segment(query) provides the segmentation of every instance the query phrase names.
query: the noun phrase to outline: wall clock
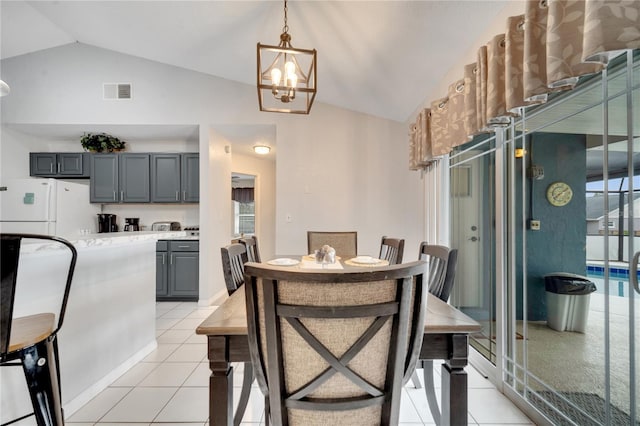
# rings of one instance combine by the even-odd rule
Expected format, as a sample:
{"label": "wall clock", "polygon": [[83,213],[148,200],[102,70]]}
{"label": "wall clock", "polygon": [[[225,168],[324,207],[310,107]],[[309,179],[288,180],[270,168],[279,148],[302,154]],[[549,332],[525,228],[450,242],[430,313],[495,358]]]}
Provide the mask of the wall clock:
{"label": "wall clock", "polygon": [[546,195],[548,202],[554,206],[563,206],[567,204],[571,201],[573,193],[571,187],[567,183],[561,182],[553,182],[547,189]]}

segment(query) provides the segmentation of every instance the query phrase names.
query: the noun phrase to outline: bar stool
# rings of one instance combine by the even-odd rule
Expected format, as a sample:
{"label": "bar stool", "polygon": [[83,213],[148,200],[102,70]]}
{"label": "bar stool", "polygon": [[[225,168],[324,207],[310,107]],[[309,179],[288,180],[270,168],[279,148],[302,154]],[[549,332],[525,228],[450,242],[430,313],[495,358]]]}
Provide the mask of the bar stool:
{"label": "bar stool", "polygon": [[[2,301],[0,312],[0,366],[22,366],[34,412],[4,424],[9,424],[34,415],[38,426],[50,426],[65,425],[61,401],[61,394],[57,339],[57,334],[62,325],[77,257],[77,252],[74,246],[64,239],[52,236],[29,234],[12,234],[2,233],[0,237],[0,297]],[[41,312],[14,318],[14,310],[21,246],[24,239],[35,242],[55,244],[50,250],[68,249],[71,253],[68,263],[64,292],[61,297],[58,313]]]}

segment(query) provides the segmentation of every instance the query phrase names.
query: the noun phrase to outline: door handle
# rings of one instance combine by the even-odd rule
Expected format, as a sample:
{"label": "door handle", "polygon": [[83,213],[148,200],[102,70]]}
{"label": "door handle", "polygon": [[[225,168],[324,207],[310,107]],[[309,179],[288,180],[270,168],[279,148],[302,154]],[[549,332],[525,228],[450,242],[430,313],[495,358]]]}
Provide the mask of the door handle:
{"label": "door handle", "polygon": [[468,239],[471,240],[469,241],[475,242],[479,240],[479,238],[475,236],[472,237]]}
{"label": "door handle", "polygon": [[638,262],[640,258],[640,251],[636,252],[633,258],[632,262],[630,266],[630,279],[633,284],[634,287],[636,292],[640,293],[640,287],[638,281],[637,272],[638,274]]}

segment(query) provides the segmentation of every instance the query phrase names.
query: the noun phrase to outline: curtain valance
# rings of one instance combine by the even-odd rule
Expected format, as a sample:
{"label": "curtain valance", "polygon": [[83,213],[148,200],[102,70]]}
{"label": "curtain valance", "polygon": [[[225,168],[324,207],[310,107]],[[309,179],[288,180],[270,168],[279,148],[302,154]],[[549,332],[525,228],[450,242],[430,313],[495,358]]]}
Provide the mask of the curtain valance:
{"label": "curtain valance", "polygon": [[254,201],[254,188],[232,188],[232,200],[237,202],[244,203],[249,203]]}
{"label": "curtain valance", "polygon": [[480,133],[493,132],[495,128],[509,125],[512,117],[519,115],[523,107],[546,102],[549,92],[573,89],[580,76],[601,72],[610,59],[627,50],[640,49],[640,0],[527,0],[523,15],[511,17],[507,20],[504,34],[499,34],[478,49],[477,61],[464,67],[462,78],[449,86],[447,97],[431,102],[430,107],[422,110],[410,127],[410,169],[417,170],[423,168],[458,145],[464,144]]}

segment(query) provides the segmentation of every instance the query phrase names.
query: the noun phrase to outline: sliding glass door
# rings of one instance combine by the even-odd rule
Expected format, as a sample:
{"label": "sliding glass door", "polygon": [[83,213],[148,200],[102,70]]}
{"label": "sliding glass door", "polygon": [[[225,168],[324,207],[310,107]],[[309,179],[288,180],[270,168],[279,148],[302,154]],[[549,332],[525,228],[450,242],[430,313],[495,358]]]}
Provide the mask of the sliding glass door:
{"label": "sliding glass door", "polygon": [[505,146],[507,194],[504,207],[507,213],[505,246],[508,257],[504,296],[505,308],[504,383],[537,411],[556,424],[599,425],[630,425],[640,421],[638,395],[638,335],[640,328],[640,295],[630,283],[630,261],[640,248],[640,130],[639,61],[630,54],[618,59],[607,71],[543,106],[527,111],[508,131]]}

